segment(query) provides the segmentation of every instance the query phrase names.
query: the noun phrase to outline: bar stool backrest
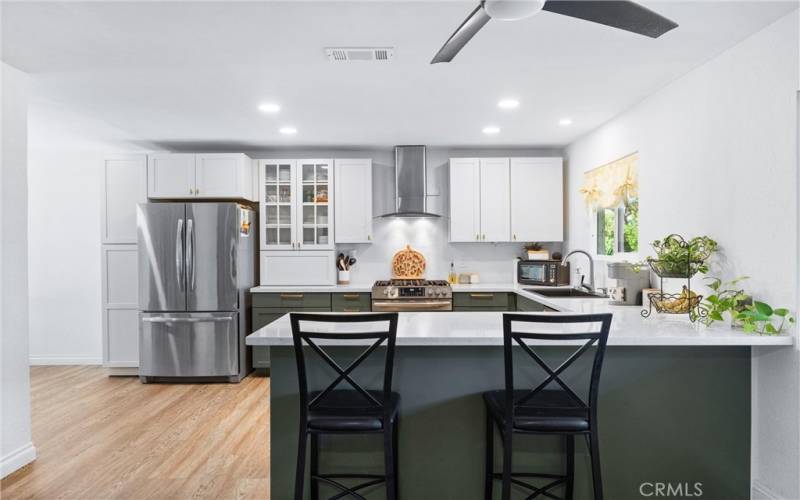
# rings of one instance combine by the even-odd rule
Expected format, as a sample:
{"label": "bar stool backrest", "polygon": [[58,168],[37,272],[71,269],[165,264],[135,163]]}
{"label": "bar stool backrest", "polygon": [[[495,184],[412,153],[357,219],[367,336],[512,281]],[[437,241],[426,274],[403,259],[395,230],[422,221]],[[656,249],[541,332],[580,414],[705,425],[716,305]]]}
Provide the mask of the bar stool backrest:
{"label": "bar stool backrest", "polygon": [[[290,313],[290,319],[298,374],[299,390],[302,418],[311,410],[338,409],[325,400],[344,381],[365,400],[362,408],[347,407],[351,410],[365,410],[377,413],[388,413],[390,397],[392,390],[392,377],[398,317],[398,313],[390,313],[350,315]],[[355,381],[351,375],[356,368],[385,343],[386,347],[383,372],[382,398],[378,399]],[[337,375],[331,383],[309,400],[306,359],[303,345],[310,347]],[[348,341],[373,341],[370,345],[346,367],[342,368],[317,341],[323,340],[326,345],[347,345]],[[337,324],[353,325],[351,329],[347,329]],[[318,328],[308,328],[309,324],[316,324]],[[384,322],[386,327],[379,326]]]}
{"label": "bar stool backrest", "polygon": [[[612,314],[586,314],[566,315],[546,313],[548,314],[503,314],[505,379],[506,399],[506,414],[514,415],[517,408],[523,406],[553,382],[571,398],[576,406],[588,410],[590,418],[590,425],[595,425],[599,380],[612,318]],[[512,350],[514,344],[519,345],[546,373],[545,379],[521,397],[514,397],[514,362]],[[561,377],[572,364],[590,350],[593,345],[597,345],[589,377],[588,402],[583,400]],[[549,343],[560,343],[567,340],[582,341],[576,344],[580,347],[553,370],[536,352],[537,347]],[[523,331],[514,329],[514,323],[524,324],[554,325],[570,325],[569,331],[564,333],[557,332],[533,331],[532,325]],[[599,329],[591,327],[599,323]],[[528,343],[535,340],[535,344]]]}

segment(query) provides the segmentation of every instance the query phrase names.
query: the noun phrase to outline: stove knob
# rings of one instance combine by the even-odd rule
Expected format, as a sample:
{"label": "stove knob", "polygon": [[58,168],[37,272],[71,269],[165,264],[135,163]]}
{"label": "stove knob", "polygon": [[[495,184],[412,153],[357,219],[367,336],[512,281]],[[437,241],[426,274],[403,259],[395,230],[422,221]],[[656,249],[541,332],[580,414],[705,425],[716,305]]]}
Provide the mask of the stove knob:
{"label": "stove knob", "polygon": [[443,297],[444,296],[446,295],[446,290],[443,288],[439,288],[438,291],[439,295]]}
{"label": "stove knob", "polygon": [[384,288],[383,290],[383,294],[388,296],[389,294],[389,290],[388,288]]}
{"label": "stove knob", "polygon": [[427,291],[427,295],[430,296],[434,296],[436,291],[432,288],[428,288]]}

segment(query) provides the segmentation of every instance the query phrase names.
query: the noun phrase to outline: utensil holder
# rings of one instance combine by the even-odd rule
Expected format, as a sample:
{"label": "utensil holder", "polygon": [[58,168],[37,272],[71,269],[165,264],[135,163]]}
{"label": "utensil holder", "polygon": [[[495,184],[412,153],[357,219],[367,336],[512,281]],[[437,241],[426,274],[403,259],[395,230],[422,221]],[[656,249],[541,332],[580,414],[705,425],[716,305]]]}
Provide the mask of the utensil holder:
{"label": "utensil holder", "polygon": [[350,271],[348,270],[339,270],[338,273],[338,284],[349,284],[350,282]]}

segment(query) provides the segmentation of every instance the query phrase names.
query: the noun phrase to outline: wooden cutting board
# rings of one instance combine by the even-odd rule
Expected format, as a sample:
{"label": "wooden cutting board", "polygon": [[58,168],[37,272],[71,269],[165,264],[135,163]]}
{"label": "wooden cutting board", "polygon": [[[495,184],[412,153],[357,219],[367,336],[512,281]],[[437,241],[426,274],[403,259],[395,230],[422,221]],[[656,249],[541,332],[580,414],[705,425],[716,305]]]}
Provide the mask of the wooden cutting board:
{"label": "wooden cutting board", "polygon": [[407,245],[405,249],[399,251],[392,257],[392,275],[394,279],[421,279],[424,274],[426,263],[424,256],[419,252]]}

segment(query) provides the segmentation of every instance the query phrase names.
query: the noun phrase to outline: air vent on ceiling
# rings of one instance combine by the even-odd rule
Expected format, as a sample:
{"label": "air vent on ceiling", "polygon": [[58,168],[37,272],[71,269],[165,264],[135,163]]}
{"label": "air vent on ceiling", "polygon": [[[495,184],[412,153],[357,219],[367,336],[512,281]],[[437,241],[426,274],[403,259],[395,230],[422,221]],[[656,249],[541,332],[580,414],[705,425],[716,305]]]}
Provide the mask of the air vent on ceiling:
{"label": "air vent on ceiling", "polygon": [[393,57],[393,48],[389,47],[377,47],[373,48],[365,47],[358,48],[346,47],[329,47],[324,50],[329,61],[336,62],[367,61],[390,61]]}

